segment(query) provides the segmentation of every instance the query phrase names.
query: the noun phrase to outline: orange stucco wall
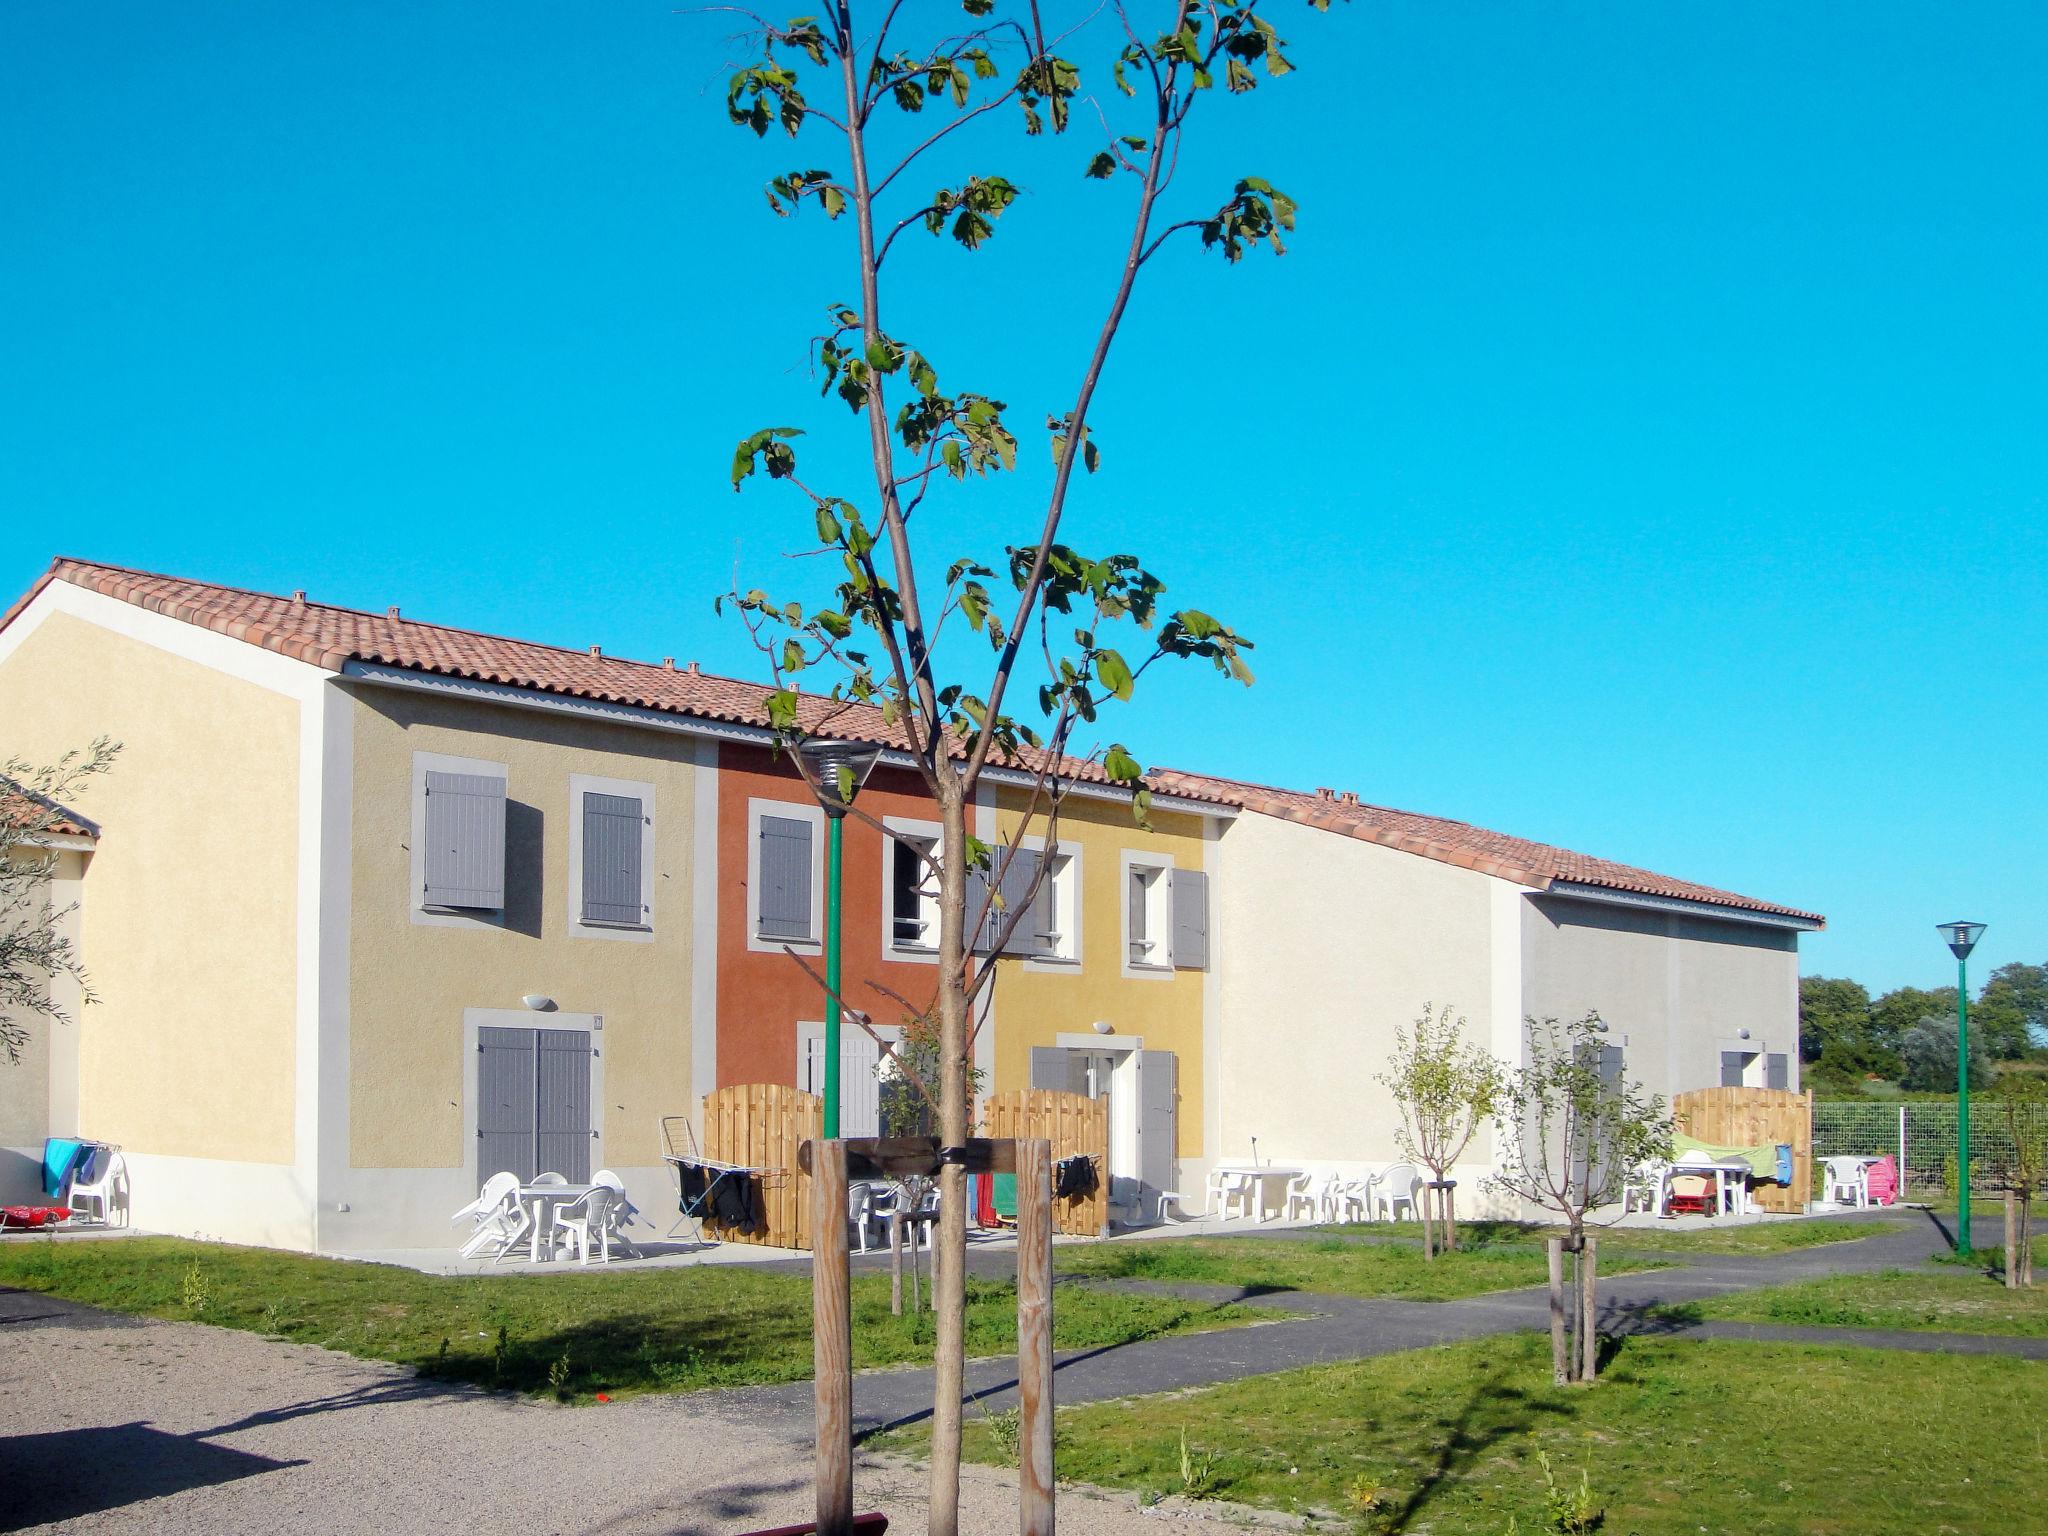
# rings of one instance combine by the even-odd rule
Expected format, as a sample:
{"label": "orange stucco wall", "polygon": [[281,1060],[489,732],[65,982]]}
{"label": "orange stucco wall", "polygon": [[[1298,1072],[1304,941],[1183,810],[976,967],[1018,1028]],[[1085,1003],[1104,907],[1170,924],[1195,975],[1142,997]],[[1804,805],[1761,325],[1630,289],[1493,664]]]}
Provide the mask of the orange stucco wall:
{"label": "orange stucco wall", "polygon": [[[799,807],[816,804],[798,773],[768,751],[726,744],[719,749],[718,860],[717,1079],[719,1086],[755,1082],[794,1084],[797,1080],[796,1024],[823,1019],[824,997],[819,985],[787,954],[750,949],[751,895],[747,885],[750,800],[779,800]],[[843,997],[884,1025],[902,1022],[903,1007],[871,984],[878,981],[922,1007],[933,998],[937,981],[936,965],[883,959],[883,836],[875,827],[849,817],[844,832]],[[935,822],[936,810],[913,773],[878,769],[860,793],[859,808],[879,820],[888,815]],[[805,957],[823,975],[822,949]],[[817,871],[824,878],[822,846]]]}

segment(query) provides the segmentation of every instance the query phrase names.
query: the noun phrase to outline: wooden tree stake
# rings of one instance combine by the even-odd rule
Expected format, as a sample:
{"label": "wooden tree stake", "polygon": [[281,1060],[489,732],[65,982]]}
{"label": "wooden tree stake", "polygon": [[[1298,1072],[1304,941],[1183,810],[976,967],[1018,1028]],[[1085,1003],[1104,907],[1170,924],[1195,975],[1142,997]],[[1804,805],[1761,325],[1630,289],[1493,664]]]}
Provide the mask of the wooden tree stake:
{"label": "wooden tree stake", "polygon": [[2005,1285],[2009,1290],[2021,1287],[2025,1256],[2020,1246],[2018,1197],[2009,1189],[2005,1194],[2004,1211],[2004,1261]]}
{"label": "wooden tree stake", "polygon": [[841,1140],[814,1142],[812,1189],[814,1388],[816,1416],[815,1488],[818,1536],[852,1536],[852,1497],[850,1287],[846,1148]]}
{"label": "wooden tree stake", "polygon": [[1021,1536],[1054,1536],[1052,1261],[1052,1191],[1051,1142],[1044,1139],[1023,1139],[1017,1143],[1018,1372],[1020,1409],[1019,1444],[1019,1515]]}
{"label": "wooden tree stake", "polygon": [[1562,1386],[1568,1382],[1568,1364],[1565,1335],[1565,1312],[1563,1294],[1563,1244],[1561,1238],[1551,1237],[1547,1242],[1550,1323],[1555,1384]]}
{"label": "wooden tree stake", "polygon": [[1582,1380],[1591,1383],[1597,1376],[1598,1335],[1596,1324],[1597,1239],[1589,1236],[1585,1240],[1580,1260],[1580,1289],[1582,1304],[1580,1327],[1582,1355],[1580,1376]]}

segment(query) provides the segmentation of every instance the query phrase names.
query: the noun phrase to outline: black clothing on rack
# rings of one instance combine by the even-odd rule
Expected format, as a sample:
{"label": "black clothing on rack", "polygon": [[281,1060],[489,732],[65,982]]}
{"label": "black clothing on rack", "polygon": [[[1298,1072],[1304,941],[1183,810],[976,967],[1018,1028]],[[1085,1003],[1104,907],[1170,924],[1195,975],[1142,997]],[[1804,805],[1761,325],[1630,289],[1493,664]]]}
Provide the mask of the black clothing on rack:
{"label": "black clothing on rack", "polygon": [[1075,1155],[1059,1161],[1054,1170],[1054,1198],[1061,1199],[1084,1197],[1093,1193],[1097,1186],[1095,1160],[1092,1155]]}

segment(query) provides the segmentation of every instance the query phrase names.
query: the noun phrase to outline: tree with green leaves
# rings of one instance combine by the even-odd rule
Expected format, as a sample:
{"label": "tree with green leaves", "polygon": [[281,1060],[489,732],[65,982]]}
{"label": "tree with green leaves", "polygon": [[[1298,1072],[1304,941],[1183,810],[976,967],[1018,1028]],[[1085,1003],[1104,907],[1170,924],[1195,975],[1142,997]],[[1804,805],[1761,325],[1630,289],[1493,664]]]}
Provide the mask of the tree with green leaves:
{"label": "tree with green leaves", "polygon": [[2010,1150],[1998,1174],[2010,1198],[2004,1261],[2007,1285],[2014,1288],[2032,1286],[2031,1205],[2048,1184],[2048,1081],[2038,1072],[2025,1071],[2002,1074],[1991,1106]]}
{"label": "tree with green leaves", "polygon": [[1954,1019],[1957,1009],[1956,987],[1948,986],[1930,989],[1903,986],[1882,994],[1872,1002],[1869,1039],[1876,1049],[1896,1054],[1901,1051],[1907,1034],[1926,1017]]}
{"label": "tree with green leaves", "polygon": [[[1496,1170],[1487,1183],[1498,1194],[1545,1210],[1565,1224],[1564,1249],[1573,1256],[1575,1304],[1571,1307],[1571,1342],[1554,1333],[1555,1370],[1558,1383],[1592,1379],[1596,1371],[1593,1338],[1596,1279],[1585,1259],[1587,1213],[1600,1206],[1617,1202],[1630,1171],[1655,1156],[1669,1156],[1673,1126],[1661,1095],[1644,1096],[1638,1084],[1601,1070],[1607,1027],[1595,1011],[1573,1021],[1526,1019],[1524,1064],[1507,1075],[1495,1101]],[[1552,1274],[1553,1313],[1562,1307],[1559,1276]]]}
{"label": "tree with green leaves", "polygon": [[101,737],[84,750],[69,752],[52,764],[36,765],[15,757],[0,764],[0,1044],[11,1066],[19,1062],[36,1020],[59,1026],[75,1022],[52,988],[55,977],[62,976],[76,984],[82,1003],[94,1001],[87,974],[62,921],[75,907],[57,908],[50,892],[59,859],[51,838],[67,818],[66,804],[93,778],[109,770],[120,747]]}
{"label": "tree with green leaves", "polygon": [[[1954,1012],[1941,1016],[1925,1016],[1907,1031],[1901,1042],[1900,1053],[1904,1066],[1901,1084],[1907,1090],[1955,1094],[1958,1081],[1957,1043],[1958,1029]],[[1984,1042],[1975,1028],[1973,1019],[1969,1042],[1969,1079],[1972,1090],[1987,1087],[1992,1079],[1992,1065]]]}
{"label": "tree with green leaves", "polygon": [[1981,1029],[1989,1055],[1998,1060],[2019,1060],[2048,1045],[2048,966],[2012,962],[1993,970],[1970,1008],[1970,1026],[1974,1037]]}
{"label": "tree with green leaves", "polygon": [[[940,1140],[957,1147],[970,1135],[968,1069],[977,996],[996,968],[971,964],[972,936],[998,953],[1031,902],[1010,875],[1017,841],[991,849],[969,835],[966,815],[990,765],[1021,766],[1033,776],[1029,809],[1050,842],[1062,793],[1083,761],[1130,791],[1141,819],[1149,799],[1139,758],[1118,741],[1076,749],[1073,738],[1163,659],[1199,659],[1248,684],[1247,640],[1200,608],[1167,606],[1164,583],[1131,554],[1084,550],[1066,542],[1062,528],[1076,483],[1103,462],[1090,414],[1138,284],[1168,243],[1192,239],[1233,263],[1261,244],[1279,253],[1296,205],[1256,174],[1204,194],[1175,185],[1185,143],[1210,104],[1291,72],[1283,40],[1256,0],[1164,0],[1148,24],[1117,0],[1065,33],[1049,34],[1036,1],[963,0],[953,23],[895,0],[857,18],[850,1],[779,24],[750,15],[752,59],[730,77],[726,111],[743,130],[825,145],[768,181],[767,202],[778,217],[813,210],[847,233],[812,357],[822,394],[849,409],[865,485],[828,486],[800,461],[798,428],[765,426],[738,443],[732,484],[777,482],[804,506],[810,571],[832,571],[830,591],[795,600],[757,588],[728,593],[775,674],[766,708],[787,741],[845,730],[856,707],[871,705],[935,801],[942,838],[926,858],[940,895],[936,997]],[[941,239],[970,259],[1024,200],[1018,181],[994,165],[959,174],[1006,114],[1026,136],[1082,129],[1094,146],[1076,158],[1074,173],[1121,189],[1122,257],[1104,276],[1103,314],[1066,395],[1044,405],[1046,459],[1019,452],[1023,428],[994,386],[954,378],[940,338],[916,338],[893,329],[888,305],[904,240]],[[935,1289],[938,1315],[929,1529],[944,1536],[957,1530],[962,1381],[965,1172],[953,1163],[942,1169]],[[1002,551],[934,551],[958,493],[1001,477],[1032,478],[1033,525]],[[1086,290],[1072,252],[1084,244],[1054,231],[1042,269],[1063,293]],[[1042,354],[1043,338],[1020,331],[1004,342]],[[831,685],[799,693],[799,679],[822,669]],[[986,895],[969,911],[970,876]],[[1003,322],[984,306],[985,331]]]}
{"label": "tree with green leaves", "polygon": [[[1427,1005],[1412,1032],[1398,1027],[1388,1069],[1378,1080],[1391,1091],[1402,1116],[1395,1137],[1404,1154],[1430,1171],[1433,1183],[1442,1186],[1478,1132],[1491,1118],[1506,1075],[1503,1065],[1489,1050],[1462,1037],[1467,1020],[1453,1017],[1450,1008]],[[1441,1217],[1444,1248],[1455,1248],[1455,1211],[1447,1191]],[[1424,1255],[1435,1257],[1428,1217],[1424,1220]]]}

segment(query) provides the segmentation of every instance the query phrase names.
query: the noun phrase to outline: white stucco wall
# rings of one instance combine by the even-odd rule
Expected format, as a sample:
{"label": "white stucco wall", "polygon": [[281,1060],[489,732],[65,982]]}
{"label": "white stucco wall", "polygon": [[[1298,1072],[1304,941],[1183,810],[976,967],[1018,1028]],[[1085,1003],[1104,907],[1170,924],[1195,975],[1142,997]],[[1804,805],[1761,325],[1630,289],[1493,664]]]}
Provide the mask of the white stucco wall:
{"label": "white stucco wall", "polygon": [[1678,913],[1626,908],[1539,894],[1523,902],[1522,936],[1525,1013],[1569,1020],[1596,1009],[1626,1052],[1627,1071],[1650,1091],[1666,1095],[1719,1084],[1719,1050],[1735,1047],[1742,1029],[1751,1031],[1741,1049],[1788,1055],[1789,1087],[1798,1088],[1798,934],[1790,930]]}
{"label": "white stucco wall", "polygon": [[[1512,904],[1519,888],[1486,875],[1277,818],[1245,812],[1224,828],[1212,854],[1215,1071],[1214,1108],[1201,1166],[1246,1158],[1256,1135],[1261,1161],[1347,1170],[1398,1159],[1396,1108],[1377,1076],[1385,1070],[1397,1027],[1413,1023],[1427,1004],[1446,1005],[1467,1019],[1468,1037],[1499,1049],[1497,1025],[1512,1047],[1521,945]],[[1461,1208],[1483,1174],[1488,1142],[1482,1136],[1461,1182]],[[1183,1187],[1199,1188],[1184,1168]]]}

